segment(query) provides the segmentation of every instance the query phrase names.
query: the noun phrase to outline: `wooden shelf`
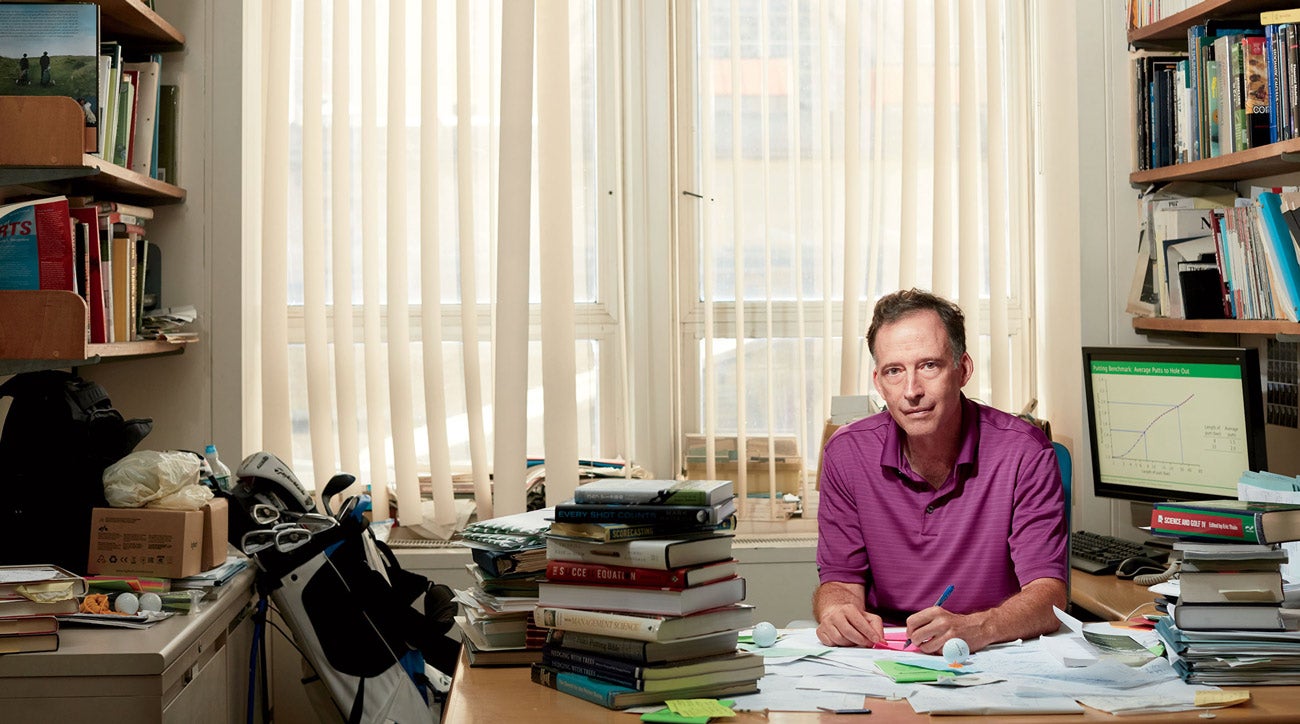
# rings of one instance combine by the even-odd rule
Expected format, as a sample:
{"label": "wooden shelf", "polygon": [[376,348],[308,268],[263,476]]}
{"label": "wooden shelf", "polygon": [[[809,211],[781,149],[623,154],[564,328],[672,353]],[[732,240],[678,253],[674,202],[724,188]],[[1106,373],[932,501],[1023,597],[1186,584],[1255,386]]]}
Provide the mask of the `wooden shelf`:
{"label": "wooden shelf", "polygon": [[63,97],[0,96],[0,157],[0,186],[15,187],[9,193],[33,193],[51,195],[89,193],[93,195],[106,194],[120,200],[152,205],[179,203],[185,201],[185,190],[83,152],[84,115],[74,99]]}
{"label": "wooden shelf", "polygon": [[1132,324],[1135,331],[1142,332],[1206,334],[1250,334],[1273,335],[1277,334],[1300,335],[1300,324],[1282,320],[1197,319],[1191,320],[1181,319],[1141,317],[1132,317]]}
{"label": "wooden shelf", "polygon": [[1130,182],[1134,187],[1173,181],[1230,181],[1296,172],[1300,170],[1300,137],[1280,142],[1206,159],[1131,173]]}
{"label": "wooden shelf", "polygon": [[106,39],[130,42],[134,49],[145,49],[157,51],[169,51],[180,50],[185,42],[184,34],[147,6],[143,0],[97,0],[101,10],[101,36]]}
{"label": "wooden shelf", "polygon": [[185,345],[153,340],[96,344],[86,342],[87,310],[84,300],[72,291],[0,291],[0,375],[37,369],[74,367],[106,361],[176,354],[183,352]]}
{"label": "wooden shelf", "polygon": [[1203,23],[1209,18],[1228,17],[1252,17],[1257,22],[1260,11],[1296,7],[1294,0],[1205,0],[1183,11],[1170,16],[1150,25],[1127,32],[1129,45],[1137,47],[1173,47],[1181,45],[1182,49],[1186,50],[1188,28]]}

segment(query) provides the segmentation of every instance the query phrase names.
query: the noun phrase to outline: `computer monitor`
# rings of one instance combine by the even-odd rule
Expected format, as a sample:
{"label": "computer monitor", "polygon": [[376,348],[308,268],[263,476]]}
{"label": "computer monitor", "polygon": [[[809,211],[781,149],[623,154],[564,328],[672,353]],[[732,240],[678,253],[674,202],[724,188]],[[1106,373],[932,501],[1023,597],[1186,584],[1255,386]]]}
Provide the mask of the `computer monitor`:
{"label": "computer monitor", "polygon": [[1140,501],[1187,500],[1237,497],[1237,485],[1243,471],[1267,468],[1262,387],[1257,349],[1248,348],[1154,347],[1083,347],[1085,394],[1095,496]]}

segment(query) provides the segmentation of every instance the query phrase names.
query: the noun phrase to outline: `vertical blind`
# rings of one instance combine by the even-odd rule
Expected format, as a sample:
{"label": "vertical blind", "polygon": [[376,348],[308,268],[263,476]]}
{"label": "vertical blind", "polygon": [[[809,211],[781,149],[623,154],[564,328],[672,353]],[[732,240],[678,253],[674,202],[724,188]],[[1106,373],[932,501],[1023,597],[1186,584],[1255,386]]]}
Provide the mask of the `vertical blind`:
{"label": "vertical blind", "polygon": [[[870,391],[863,335],[873,299],[899,287],[922,286],[959,301],[966,313],[977,373],[966,393],[1002,408],[1024,403],[1033,389],[1030,331],[1032,127],[1023,48],[1027,24],[1025,0],[730,0],[637,4],[511,0],[297,0],[264,4],[257,42],[268,60],[261,97],[261,208],[259,397],[245,422],[313,488],[341,469],[369,486],[376,509],[427,535],[448,537],[471,511],[482,518],[524,510],[538,462],[545,471],[546,500],[553,504],[572,492],[582,458],[672,460],[651,471],[658,478],[678,475],[685,435],[703,433],[710,467],[719,437],[732,436],[742,452],[754,441],[773,465],[777,437],[794,437],[811,470],[831,396]],[[669,283],[645,284],[650,253],[632,219],[671,230]],[[673,368],[671,390],[638,381],[632,356],[646,349]],[[638,128],[666,106],[674,119],[671,149],[650,148]],[[644,217],[660,177],[672,178],[676,226]],[[644,438],[634,427],[638,409],[670,409],[649,424],[660,434]],[[674,320],[665,337],[640,321],[656,314]],[[671,440],[672,451],[644,449],[643,439]]]}

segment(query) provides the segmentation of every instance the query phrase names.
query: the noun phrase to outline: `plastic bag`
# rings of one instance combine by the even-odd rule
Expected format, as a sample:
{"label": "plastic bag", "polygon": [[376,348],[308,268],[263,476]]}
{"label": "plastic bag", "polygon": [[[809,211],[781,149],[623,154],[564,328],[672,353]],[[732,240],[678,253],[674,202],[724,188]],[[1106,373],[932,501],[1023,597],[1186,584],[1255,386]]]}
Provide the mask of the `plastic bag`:
{"label": "plastic bag", "polygon": [[182,510],[198,510],[213,497],[212,491],[200,484],[200,460],[194,453],[175,451],[137,451],[127,455],[104,471],[103,479],[105,496],[110,507],[129,508],[149,507]]}

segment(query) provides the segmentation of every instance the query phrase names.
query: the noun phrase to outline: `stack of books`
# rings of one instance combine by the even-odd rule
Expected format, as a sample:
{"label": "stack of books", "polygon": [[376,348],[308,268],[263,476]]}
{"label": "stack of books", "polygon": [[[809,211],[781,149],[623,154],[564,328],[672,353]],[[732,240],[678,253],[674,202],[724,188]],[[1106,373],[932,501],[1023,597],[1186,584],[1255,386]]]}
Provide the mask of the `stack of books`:
{"label": "stack of books", "polygon": [[59,648],[59,621],[56,616],[74,613],[78,610],[78,597],[85,595],[87,589],[85,579],[57,566],[49,565],[20,565],[16,566],[0,566],[0,654],[24,652],[55,651]]}
{"label": "stack of books", "polygon": [[753,607],[745,604],[745,582],[731,553],[735,508],[731,481],[664,481],[624,479],[596,481],[579,486],[572,501],[555,506],[555,521],[548,535],[546,578],[540,583],[535,621],[549,631],[541,662],[532,666],[533,681],[612,709],[651,704],[673,699],[718,698],[754,692],[764,672],[762,657],[737,650],[738,631],[752,625]]}
{"label": "stack of books", "polygon": [[1166,644],[1175,668],[1188,683],[1235,685],[1300,683],[1300,609],[1285,608],[1282,567],[1289,554],[1278,546],[1281,542],[1300,539],[1300,505],[1222,500],[1179,503],[1156,503],[1152,515],[1152,533],[1177,538],[1173,545],[1181,560],[1177,599],[1168,606],[1169,615],[1157,622],[1157,630]]}
{"label": "stack of books", "polygon": [[456,591],[456,599],[461,608],[457,621],[468,662],[473,666],[520,666],[540,662],[545,632],[533,624],[533,612],[538,600],[538,586],[546,567],[545,533],[549,526],[550,508],[472,523],[464,532],[464,544],[470,547],[473,562],[466,566],[475,583],[470,588]]}

